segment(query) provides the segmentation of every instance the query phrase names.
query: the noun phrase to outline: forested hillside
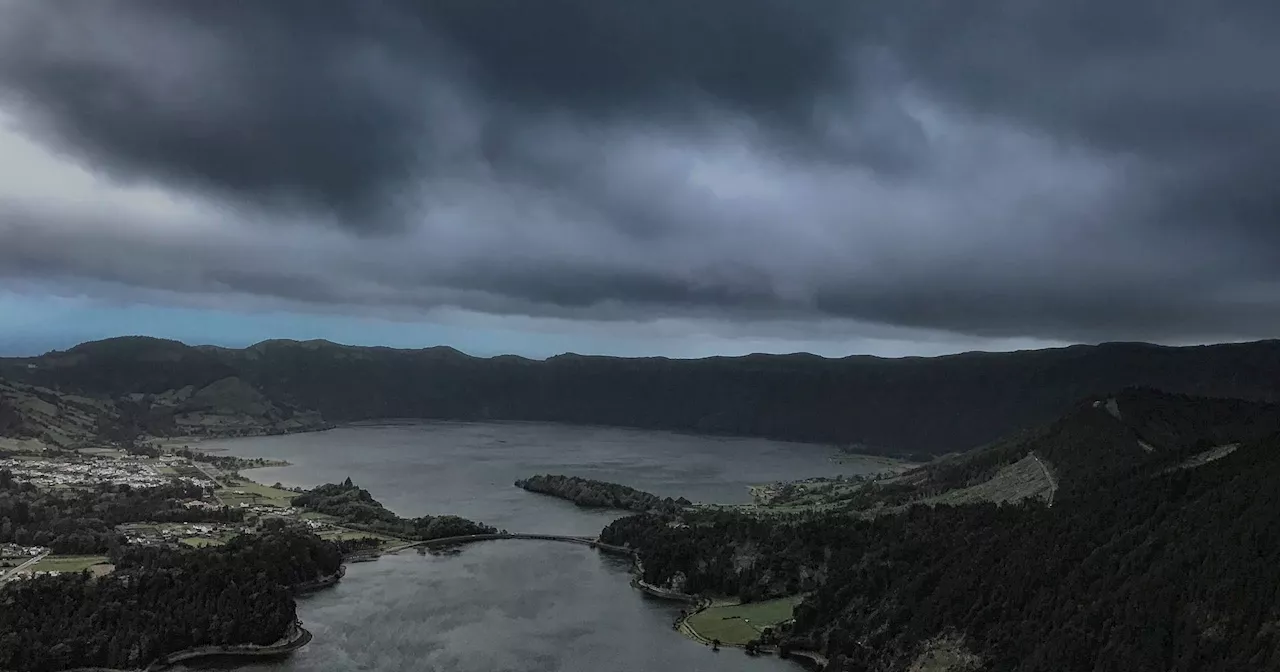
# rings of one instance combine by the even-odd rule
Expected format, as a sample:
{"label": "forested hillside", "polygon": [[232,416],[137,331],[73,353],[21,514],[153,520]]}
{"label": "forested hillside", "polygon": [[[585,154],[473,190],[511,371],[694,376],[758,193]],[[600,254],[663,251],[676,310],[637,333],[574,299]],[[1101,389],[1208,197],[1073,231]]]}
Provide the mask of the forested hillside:
{"label": "forested hillside", "polygon": [[456,516],[450,515],[403,518],[387,509],[366,490],[354,485],[349,478],[339,484],[323,484],[293,498],[291,504],[296,507],[332,516],[340,520],[349,527],[421,541],[457,536],[496,533],[496,528]]}
{"label": "forested hillside", "polygon": [[[254,422],[280,428],[316,426],[318,419],[298,421],[298,413],[317,412],[329,423],[389,417],[555,421],[756,436],[844,444],[867,452],[941,454],[988,443],[1016,429],[1050,421],[1085,397],[1143,385],[1171,392],[1270,401],[1280,400],[1280,341],[1179,348],[1123,343],[1010,353],[976,353],[934,358],[883,359],[871,357],[826,359],[810,355],[759,355],[686,360],[658,358],[632,359],[563,355],[542,362],[514,357],[474,358],[448,348],[401,350],[342,346],[326,342],[269,341],[241,350],[199,347],[147,338],[126,338],[90,343],[39,357],[0,360],[0,377],[92,396],[133,395],[149,407],[134,410],[134,417],[150,418],[149,408],[178,417],[228,405],[226,415],[247,427]],[[197,403],[189,400],[205,388],[211,390]],[[189,388],[188,397],[164,394]]]}
{"label": "forested hillside", "polygon": [[297,620],[290,586],[338,571],[341,558],[335,545],[303,532],[280,530],[269,535],[240,537],[223,547],[194,550],[144,548],[123,550],[116,555],[116,571],[106,577],[92,578],[86,573],[38,577],[8,586],[0,594],[0,670],[42,672],[81,667],[139,669],[163,655],[188,648],[213,645],[270,644],[284,637]]}
{"label": "forested hillside", "polygon": [[[946,495],[965,489],[973,489],[998,478],[1019,461],[1029,458],[1049,473],[1046,485],[1052,489],[1054,500],[1088,495],[1115,484],[1128,482],[1135,474],[1173,468],[1185,461],[1280,433],[1280,405],[1234,399],[1219,399],[1167,393],[1145,388],[1130,388],[1119,392],[1081,400],[1063,417],[1041,426],[1025,429],[1006,438],[961,454],[939,459],[897,477],[878,480],[850,494],[848,508],[867,509],[877,505],[898,506],[917,501],[951,501]],[[990,490],[998,491],[998,483]]]}
{"label": "forested hillside", "polygon": [[[1166,670],[1257,671],[1280,669],[1280,434],[1255,436],[1269,420],[1258,406],[1151,395],[1147,436],[1160,427],[1167,431],[1159,449],[1191,448],[1196,442],[1240,441],[1236,450],[1198,466],[1173,452],[1136,463],[1116,462],[1086,442],[1061,445],[1060,462],[1074,446],[1072,484],[1051,508],[1038,498],[1016,504],[914,505],[901,512],[869,518],[829,512],[763,517],[722,510],[685,514],[677,523],[664,516],[632,516],[609,525],[601,540],[636,547],[648,581],[694,592],[739,595],[747,599],[806,593],[784,638],[784,648],[819,650],[832,658],[834,672],[905,670],[941,642],[979,659],[982,669],[1025,672]],[[1092,419],[1073,413],[1043,432],[1087,439]]]}

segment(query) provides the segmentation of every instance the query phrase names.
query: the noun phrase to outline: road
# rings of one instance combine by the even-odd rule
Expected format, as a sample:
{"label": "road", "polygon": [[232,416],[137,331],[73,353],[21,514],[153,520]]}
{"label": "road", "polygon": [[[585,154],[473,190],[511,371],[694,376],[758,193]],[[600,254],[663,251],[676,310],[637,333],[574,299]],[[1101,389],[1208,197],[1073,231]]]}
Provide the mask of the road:
{"label": "road", "polygon": [[216,491],[217,488],[224,488],[225,486],[219,479],[219,477],[214,475],[210,470],[219,471],[209,465],[203,464],[194,460],[190,460],[191,465],[213,482],[215,486],[215,490],[213,494],[215,501],[220,505],[225,506],[225,502],[219,497]]}
{"label": "road", "polygon": [[1035,460],[1042,470],[1050,485],[1050,489],[1049,496],[1047,500],[1047,506],[1052,508],[1058,487],[1057,480],[1049,469],[1047,465],[1043,462],[1039,456],[1033,452],[1029,455]]}
{"label": "road", "polygon": [[0,577],[0,584],[16,577],[18,573],[31,566],[43,559],[49,554],[46,552],[32,558],[20,565],[12,569],[7,573]]}
{"label": "road", "polygon": [[[220,476],[215,476],[210,470],[212,467],[194,460],[192,460],[191,464],[214,483],[216,487],[223,488],[226,486],[219,480]],[[217,471],[215,467],[214,471]]]}
{"label": "road", "polygon": [[627,548],[603,543],[592,537],[582,536],[552,535],[516,533],[494,533],[449,537],[430,540],[409,542],[383,549],[384,554],[415,547],[426,547],[443,546],[484,541],[511,539],[539,540],[571,543],[586,546],[604,551],[629,555],[633,555],[633,551]]}

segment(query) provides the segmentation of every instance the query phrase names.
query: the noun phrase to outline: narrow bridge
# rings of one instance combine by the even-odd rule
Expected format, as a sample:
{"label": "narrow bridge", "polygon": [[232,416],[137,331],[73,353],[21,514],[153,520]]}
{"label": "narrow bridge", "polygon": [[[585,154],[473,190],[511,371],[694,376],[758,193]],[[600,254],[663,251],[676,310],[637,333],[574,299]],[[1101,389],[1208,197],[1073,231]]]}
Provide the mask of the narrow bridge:
{"label": "narrow bridge", "polygon": [[386,550],[390,552],[415,547],[422,547],[426,548],[495,540],[518,539],[551,541],[583,545],[606,552],[630,556],[634,555],[634,550],[621,546],[606,544],[593,537],[582,536],[511,533],[496,533],[489,534],[465,535],[441,538],[425,541],[414,542]]}

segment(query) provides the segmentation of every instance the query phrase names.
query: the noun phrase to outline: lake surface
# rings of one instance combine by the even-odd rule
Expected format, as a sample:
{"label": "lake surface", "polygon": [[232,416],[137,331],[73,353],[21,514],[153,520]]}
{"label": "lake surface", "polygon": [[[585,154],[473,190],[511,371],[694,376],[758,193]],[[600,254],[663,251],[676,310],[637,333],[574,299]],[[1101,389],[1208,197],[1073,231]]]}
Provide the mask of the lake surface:
{"label": "lake surface", "polygon": [[[574,545],[534,541],[510,540],[467,545],[457,553],[436,555],[409,551],[349,566],[346,578],[335,587],[299,600],[299,615],[316,639],[289,659],[247,668],[277,672],[437,670],[455,672],[622,670],[645,672],[793,671],[800,667],[772,658],[751,659],[734,649],[715,653],[671,630],[680,606],[650,598],[628,586],[629,561]],[[537,473],[561,473],[620,483],[666,496],[685,496],[698,502],[749,502],[748,486],[769,481],[875,470],[874,462],[834,462],[835,451],[821,446],[621,429],[525,423],[396,423],[351,426],[320,433],[204,442],[195,447],[239,456],[284,459],[293,465],[254,470],[249,474],[261,482],[308,487],[349,477],[401,516],[454,513],[518,533],[594,534],[621,513],[590,510],[513,487],[513,480]]]}

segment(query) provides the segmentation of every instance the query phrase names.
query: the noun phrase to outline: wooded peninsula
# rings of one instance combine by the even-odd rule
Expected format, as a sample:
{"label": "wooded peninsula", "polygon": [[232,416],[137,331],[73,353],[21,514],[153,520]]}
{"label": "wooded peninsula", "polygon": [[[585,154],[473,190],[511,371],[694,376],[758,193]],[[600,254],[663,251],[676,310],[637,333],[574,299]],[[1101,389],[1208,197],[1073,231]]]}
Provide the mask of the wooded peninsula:
{"label": "wooded peninsula", "polygon": [[656,512],[673,514],[690,505],[690,501],[682,497],[674,499],[669,497],[663,498],[656,495],[619,484],[571,476],[542,474],[515,481],[516,486],[526,490],[567,500],[583,507],[609,508],[637,512]]}

